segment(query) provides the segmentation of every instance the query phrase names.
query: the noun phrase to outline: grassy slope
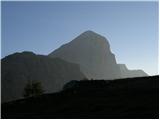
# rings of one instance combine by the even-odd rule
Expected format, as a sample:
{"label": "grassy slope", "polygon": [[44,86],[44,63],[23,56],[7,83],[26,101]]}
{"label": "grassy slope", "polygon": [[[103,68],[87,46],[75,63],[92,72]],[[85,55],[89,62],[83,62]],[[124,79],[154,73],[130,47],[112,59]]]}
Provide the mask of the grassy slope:
{"label": "grassy slope", "polygon": [[76,86],[69,89],[65,89],[65,90],[58,93],[50,94],[46,94],[32,98],[14,101],[7,103],[2,104],[2,118],[92,118],[124,118],[158,118],[159,110],[159,76],[153,76],[151,77],[147,77],[135,78],[125,79],[110,81],[99,80],[93,81],[83,81],[77,82]]}

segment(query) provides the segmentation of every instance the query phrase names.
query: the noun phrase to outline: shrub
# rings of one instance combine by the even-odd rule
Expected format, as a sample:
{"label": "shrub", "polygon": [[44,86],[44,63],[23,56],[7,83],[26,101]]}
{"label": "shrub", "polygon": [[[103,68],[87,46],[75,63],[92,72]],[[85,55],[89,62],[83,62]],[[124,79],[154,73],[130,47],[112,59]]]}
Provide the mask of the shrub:
{"label": "shrub", "polygon": [[39,95],[43,94],[44,90],[43,91],[41,82],[35,81],[37,82],[33,81],[29,81],[25,87],[24,90],[24,95],[22,96],[26,97],[30,97]]}

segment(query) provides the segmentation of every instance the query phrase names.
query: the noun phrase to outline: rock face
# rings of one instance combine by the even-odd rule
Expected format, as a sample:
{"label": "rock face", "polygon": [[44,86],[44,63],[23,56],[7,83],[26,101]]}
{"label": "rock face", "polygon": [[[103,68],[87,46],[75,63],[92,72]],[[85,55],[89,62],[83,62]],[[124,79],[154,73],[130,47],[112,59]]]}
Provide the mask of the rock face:
{"label": "rock face", "polygon": [[128,77],[142,76],[146,76],[147,74],[142,71],[130,71],[127,69],[123,70],[121,65],[118,65],[115,58],[115,55],[111,52],[109,43],[108,42],[106,38],[92,31],[86,31],[67,44],[66,44],[62,46],[48,55],[53,58],[58,57],[70,62],[75,63],[80,65],[80,68],[87,78],[92,79],[90,78],[97,79],[112,79]]}
{"label": "rock face", "polygon": [[85,78],[84,74],[80,72],[80,70],[79,65],[67,62],[59,58],[50,58],[46,56],[38,55],[33,54],[35,53],[28,52],[25,52],[21,53],[16,53],[12,55],[10,55],[1,60],[2,72],[2,77],[1,81],[2,89],[2,94],[1,98],[2,102],[4,102],[20,98],[22,97],[24,92],[24,88],[28,82],[29,81],[40,81],[45,92],[48,93],[52,92],[56,92],[62,89],[64,84],[70,81],[71,80],[79,80]]}
{"label": "rock face", "polygon": [[121,72],[121,75],[124,75],[121,77],[125,78],[134,77],[138,77],[149,76],[142,70],[129,70],[126,66],[125,64],[118,64]]}
{"label": "rock face", "polygon": [[119,78],[120,76],[119,71],[119,67],[117,66],[115,57],[113,53],[111,53],[109,44],[106,39],[98,34],[91,31],[86,31],[69,43],[62,46],[58,49],[52,52],[49,56],[55,58],[53,57],[58,57],[70,62],[76,63],[80,65],[80,68],[87,78],[92,79],[90,78],[99,79],[104,79]]}

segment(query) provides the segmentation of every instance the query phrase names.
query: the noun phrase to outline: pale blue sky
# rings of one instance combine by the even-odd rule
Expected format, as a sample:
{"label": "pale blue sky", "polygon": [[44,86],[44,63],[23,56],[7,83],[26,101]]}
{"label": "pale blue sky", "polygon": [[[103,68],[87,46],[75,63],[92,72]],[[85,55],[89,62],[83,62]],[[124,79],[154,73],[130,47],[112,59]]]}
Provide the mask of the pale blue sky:
{"label": "pale blue sky", "polygon": [[28,51],[32,51],[38,54],[42,54],[46,55],[62,45],[70,41],[83,32],[87,30],[91,30],[96,32],[106,37],[110,44],[112,52],[116,55],[117,63],[124,63],[131,69],[142,69],[146,72],[151,75],[158,74],[158,2],[52,2],[26,2],[22,1],[20,2],[2,2],[2,57],[11,54],[15,52]]}

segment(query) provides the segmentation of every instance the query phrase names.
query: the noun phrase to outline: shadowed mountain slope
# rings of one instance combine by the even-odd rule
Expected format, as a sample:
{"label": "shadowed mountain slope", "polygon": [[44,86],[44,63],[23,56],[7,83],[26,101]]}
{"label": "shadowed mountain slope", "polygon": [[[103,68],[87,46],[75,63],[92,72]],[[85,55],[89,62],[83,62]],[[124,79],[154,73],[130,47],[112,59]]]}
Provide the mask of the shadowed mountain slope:
{"label": "shadowed mountain slope", "polygon": [[50,57],[55,58],[53,57],[58,57],[67,61],[74,63],[81,65],[80,66],[81,71],[84,73],[87,78],[92,79],[90,78],[97,79],[110,79],[123,78],[130,77],[147,76],[147,74],[141,70],[142,71],[135,71],[137,70],[131,71],[130,71],[127,69],[121,71],[121,65],[117,64],[116,60],[115,55],[111,52],[110,47],[108,40],[104,37],[92,31],[86,31],[67,44],[63,45],[59,48],[48,55]]}
{"label": "shadowed mountain slope", "polygon": [[118,64],[118,65],[120,69],[121,75],[123,75],[122,79],[123,78],[125,78],[136,77],[136,76],[140,77],[149,76],[142,70],[129,70],[126,66],[125,64]]}
{"label": "shadowed mountain slope", "polygon": [[24,90],[25,87],[28,82],[33,81],[38,81],[42,83],[43,88],[46,93],[52,92],[56,92],[59,90],[61,90],[64,84],[73,79],[77,79],[79,80],[85,78],[85,76],[80,71],[79,65],[67,62],[59,58],[53,58],[55,59],[45,56],[41,55],[37,55],[31,52],[25,52],[21,53],[16,53],[12,55],[10,55],[1,60],[2,72],[2,77],[1,81],[2,89],[2,94],[1,99],[2,97],[2,102],[20,98],[23,96]]}

